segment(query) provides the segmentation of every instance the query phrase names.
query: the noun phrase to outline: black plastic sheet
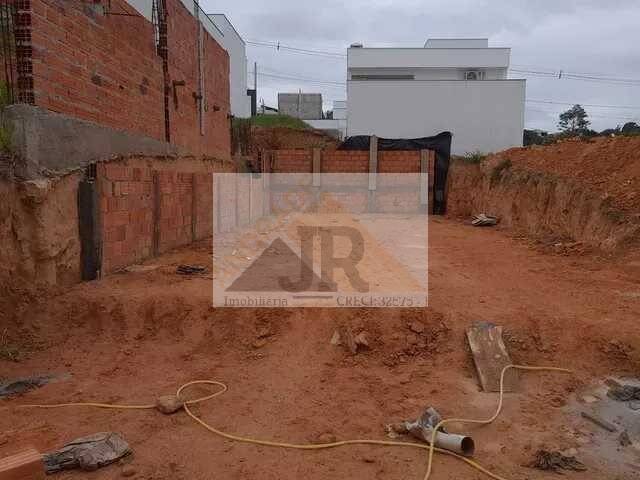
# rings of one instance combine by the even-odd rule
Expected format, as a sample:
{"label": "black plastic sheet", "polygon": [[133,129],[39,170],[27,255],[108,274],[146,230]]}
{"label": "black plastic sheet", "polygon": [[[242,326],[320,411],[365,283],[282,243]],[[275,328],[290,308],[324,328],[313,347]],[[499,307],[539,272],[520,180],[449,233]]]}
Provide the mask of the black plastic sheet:
{"label": "black plastic sheet", "polygon": [[[434,136],[409,139],[394,139],[378,138],[378,151],[409,150],[433,150],[435,154],[434,177],[433,213],[441,215],[446,212],[446,197],[445,192],[450,160],[450,156],[452,135],[450,132],[443,132]],[[370,146],[370,136],[354,136],[347,137],[338,149],[351,151],[358,150],[369,150]]]}

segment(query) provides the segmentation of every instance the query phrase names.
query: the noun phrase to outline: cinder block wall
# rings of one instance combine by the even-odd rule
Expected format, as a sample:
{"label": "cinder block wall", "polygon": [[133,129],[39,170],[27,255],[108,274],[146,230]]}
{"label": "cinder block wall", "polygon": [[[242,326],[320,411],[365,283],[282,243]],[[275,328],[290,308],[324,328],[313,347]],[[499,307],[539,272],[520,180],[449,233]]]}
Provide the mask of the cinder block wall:
{"label": "cinder block wall", "polygon": [[[33,92],[33,103],[50,110],[165,141],[164,79],[162,58],[158,55],[153,24],[121,0],[98,0],[90,2],[79,0],[20,0],[28,15],[22,17],[31,36],[33,81],[20,83],[17,88]],[[165,0],[167,6],[168,72],[169,119],[171,143],[184,147],[191,153],[230,159],[229,110],[229,58],[227,52],[203,29],[204,48],[203,67],[205,110],[201,133],[197,103],[194,96],[198,92],[197,21],[180,0]],[[129,13],[133,16],[104,14],[108,10],[118,13]]]}

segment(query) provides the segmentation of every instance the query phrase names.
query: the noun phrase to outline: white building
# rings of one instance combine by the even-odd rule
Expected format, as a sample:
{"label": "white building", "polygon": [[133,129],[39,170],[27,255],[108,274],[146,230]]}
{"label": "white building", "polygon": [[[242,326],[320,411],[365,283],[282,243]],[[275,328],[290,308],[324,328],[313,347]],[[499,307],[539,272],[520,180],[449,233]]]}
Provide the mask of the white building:
{"label": "white building", "polygon": [[347,114],[346,101],[333,101],[333,119],[321,119],[305,120],[306,123],[310,125],[315,129],[327,131],[331,133],[336,132],[338,133],[338,138],[341,140],[346,137],[347,125]]}
{"label": "white building", "polygon": [[[222,33],[222,36],[219,35],[214,37],[228,53],[230,58],[230,96],[231,112],[234,116],[242,118],[247,118],[251,116],[251,98],[247,94],[247,67],[246,46],[244,41],[229,20],[224,14],[210,14],[209,16]],[[207,28],[207,21],[202,23]]]}
{"label": "white building", "polygon": [[452,154],[461,154],[475,151],[490,152],[522,145],[524,124],[525,80],[508,80],[507,75],[510,59],[510,48],[488,48],[488,39],[429,39],[423,48],[364,48],[357,43],[348,48],[348,98],[347,135],[375,135],[386,138],[414,138],[434,135],[443,131],[449,131],[453,133]]}

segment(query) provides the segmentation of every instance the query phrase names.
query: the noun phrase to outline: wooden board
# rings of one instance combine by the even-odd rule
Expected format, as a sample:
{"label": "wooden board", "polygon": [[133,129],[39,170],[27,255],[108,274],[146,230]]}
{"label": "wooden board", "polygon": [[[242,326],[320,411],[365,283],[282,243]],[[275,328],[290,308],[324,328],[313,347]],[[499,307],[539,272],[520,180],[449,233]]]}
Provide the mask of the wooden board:
{"label": "wooden board", "polygon": [[[482,389],[487,392],[499,392],[500,388],[500,376],[504,367],[512,363],[511,359],[506,349],[502,336],[502,327],[483,322],[483,323],[474,324],[471,328],[467,330],[467,338],[472,354]],[[505,374],[504,391],[510,392],[515,390],[517,379],[517,375],[515,371],[511,370]]]}
{"label": "wooden board", "polygon": [[14,455],[0,459],[0,480],[34,480],[45,479],[45,472],[42,457],[35,449],[31,448]]}

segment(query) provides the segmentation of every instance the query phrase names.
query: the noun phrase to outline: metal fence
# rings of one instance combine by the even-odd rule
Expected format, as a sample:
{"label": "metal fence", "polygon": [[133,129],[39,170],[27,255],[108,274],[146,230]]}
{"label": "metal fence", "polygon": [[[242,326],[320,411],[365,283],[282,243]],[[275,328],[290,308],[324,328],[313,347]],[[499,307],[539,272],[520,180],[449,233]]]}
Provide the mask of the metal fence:
{"label": "metal fence", "polygon": [[29,0],[0,0],[0,56],[2,56],[3,76],[1,80],[2,85],[3,104],[20,103],[34,104],[32,51],[31,38],[31,6]]}

